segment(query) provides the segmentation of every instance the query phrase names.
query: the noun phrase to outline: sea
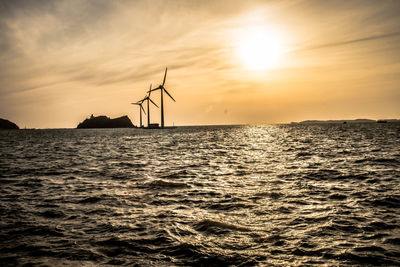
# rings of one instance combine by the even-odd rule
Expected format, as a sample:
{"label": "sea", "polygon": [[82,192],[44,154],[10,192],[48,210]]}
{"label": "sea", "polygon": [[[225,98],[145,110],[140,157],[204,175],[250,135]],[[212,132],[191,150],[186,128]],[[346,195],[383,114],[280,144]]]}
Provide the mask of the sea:
{"label": "sea", "polygon": [[0,131],[0,266],[274,266],[400,266],[400,123],[350,123],[345,124],[310,124],[177,127],[169,129],[53,129]]}

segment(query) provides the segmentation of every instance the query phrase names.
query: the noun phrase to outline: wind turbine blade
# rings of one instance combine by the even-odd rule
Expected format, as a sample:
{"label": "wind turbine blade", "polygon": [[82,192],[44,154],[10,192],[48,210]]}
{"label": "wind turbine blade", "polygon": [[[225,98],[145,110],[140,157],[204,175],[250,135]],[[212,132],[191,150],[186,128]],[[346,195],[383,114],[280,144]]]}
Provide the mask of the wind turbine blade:
{"label": "wind turbine blade", "polygon": [[150,84],[150,88],[148,92],[148,96],[150,97],[150,96],[152,89],[151,91],[152,84]]}
{"label": "wind turbine blade", "polygon": [[163,87],[161,85],[157,87],[152,89],[151,91],[155,91],[161,89]]}
{"label": "wind turbine blade", "polygon": [[149,99],[158,109],[158,106],[154,101],[149,98]]}
{"label": "wind turbine blade", "polygon": [[140,107],[143,111],[145,115],[146,113],[142,105],[140,105]]}
{"label": "wind turbine blade", "polygon": [[166,68],[164,77],[162,85],[164,86],[166,78],[167,72],[167,68]]}
{"label": "wind turbine blade", "polygon": [[170,95],[166,89],[164,87],[164,92],[175,102],[176,102],[174,98]]}
{"label": "wind turbine blade", "polygon": [[138,103],[132,103],[130,104],[137,105],[138,105]]}

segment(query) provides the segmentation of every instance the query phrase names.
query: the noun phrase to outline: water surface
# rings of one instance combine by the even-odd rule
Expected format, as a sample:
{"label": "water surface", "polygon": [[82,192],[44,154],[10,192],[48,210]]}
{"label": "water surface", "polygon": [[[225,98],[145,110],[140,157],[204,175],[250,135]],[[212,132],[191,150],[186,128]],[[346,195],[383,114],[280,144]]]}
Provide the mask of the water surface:
{"label": "water surface", "polygon": [[163,131],[138,129],[36,130],[0,131],[0,261],[5,265],[31,264],[36,265],[137,265],[141,266],[214,265],[252,266],[257,265],[281,266],[294,265],[400,265],[400,123],[377,124],[357,124],[196,127],[180,127]]}

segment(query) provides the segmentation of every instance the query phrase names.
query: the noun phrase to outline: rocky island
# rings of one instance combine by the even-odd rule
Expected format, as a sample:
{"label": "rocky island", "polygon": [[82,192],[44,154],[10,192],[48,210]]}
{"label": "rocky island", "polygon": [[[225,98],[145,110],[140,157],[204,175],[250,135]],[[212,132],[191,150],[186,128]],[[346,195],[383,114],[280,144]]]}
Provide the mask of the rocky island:
{"label": "rocky island", "polygon": [[19,127],[14,123],[8,120],[4,119],[1,119],[0,117],[0,130],[11,129],[19,129]]}
{"label": "rocky island", "polygon": [[78,129],[89,128],[131,128],[135,127],[127,115],[117,118],[112,119],[106,116],[96,116],[96,117],[92,114],[90,118],[86,119],[77,126]]}

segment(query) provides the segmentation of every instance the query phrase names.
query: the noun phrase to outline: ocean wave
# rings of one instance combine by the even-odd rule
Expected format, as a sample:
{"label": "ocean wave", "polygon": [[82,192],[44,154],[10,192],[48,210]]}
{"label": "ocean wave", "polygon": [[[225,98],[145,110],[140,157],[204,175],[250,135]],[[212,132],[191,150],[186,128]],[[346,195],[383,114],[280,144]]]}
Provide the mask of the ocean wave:
{"label": "ocean wave", "polygon": [[158,179],[159,180],[155,180],[148,183],[145,185],[150,189],[167,189],[182,188],[186,188],[190,187],[190,185],[186,183],[180,182],[175,182]]}
{"label": "ocean wave", "polygon": [[78,201],[78,203],[85,204],[93,204],[99,202],[103,200],[103,198],[98,196],[93,196],[95,197],[87,197]]}
{"label": "ocean wave", "polygon": [[393,195],[389,196],[379,197],[377,199],[373,200],[367,200],[363,202],[369,203],[373,206],[379,207],[380,206],[390,208],[399,208],[400,206],[400,195]]}
{"label": "ocean wave", "polygon": [[367,158],[360,159],[353,161],[356,163],[362,163],[379,164],[399,164],[399,161],[395,158],[386,158],[366,157]]}
{"label": "ocean wave", "polygon": [[40,213],[39,215],[46,218],[61,218],[65,216],[65,215],[61,210],[57,210],[53,209],[54,210],[47,210]]}
{"label": "ocean wave", "polygon": [[200,232],[212,233],[216,234],[217,233],[226,233],[226,231],[238,231],[243,232],[251,231],[251,229],[247,227],[242,226],[216,220],[206,219],[199,222],[194,225],[194,229],[195,229]]}

